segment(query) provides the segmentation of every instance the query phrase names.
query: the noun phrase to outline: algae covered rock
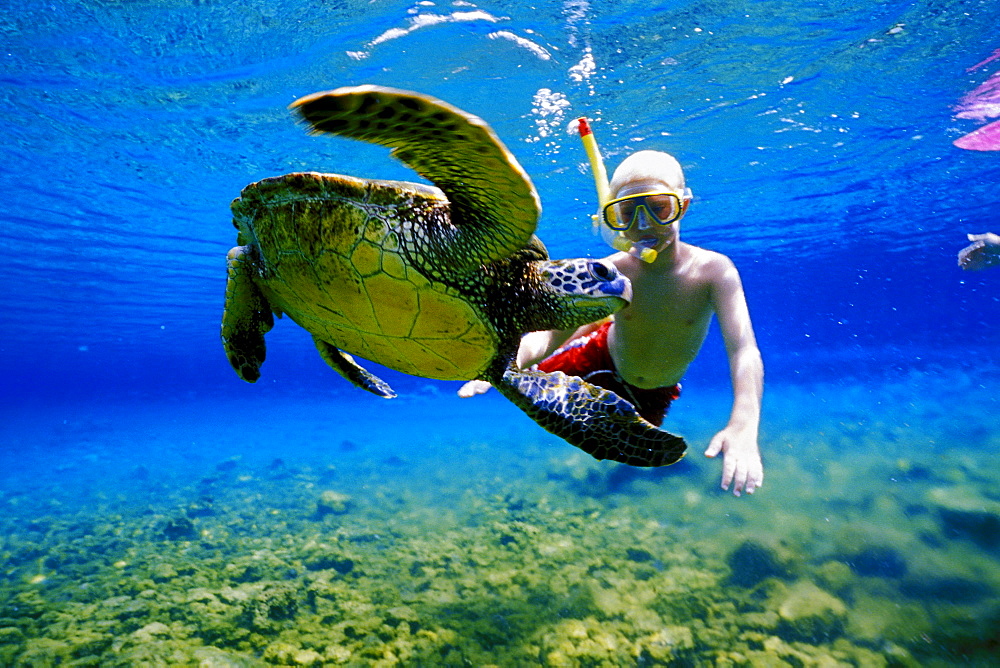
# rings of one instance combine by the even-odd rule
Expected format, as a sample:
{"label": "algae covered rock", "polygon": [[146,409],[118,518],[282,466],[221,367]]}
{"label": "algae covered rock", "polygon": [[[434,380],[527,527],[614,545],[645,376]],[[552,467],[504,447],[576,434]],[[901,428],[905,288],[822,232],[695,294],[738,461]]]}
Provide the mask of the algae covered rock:
{"label": "algae covered rock", "polygon": [[269,551],[259,550],[250,555],[236,557],[222,569],[222,574],[231,581],[238,584],[256,582],[267,580],[284,580],[293,579],[297,574],[296,569],[289,563]]}
{"label": "algae covered rock", "polygon": [[142,642],[148,642],[158,636],[169,636],[171,633],[170,628],[165,624],[161,622],[153,622],[137,630],[131,635]]}
{"label": "algae covered rock", "polygon": [[198,533],[192,521],[183,515],[167,520],[162,530],[162,536],[167,539],[176,541],[189,540],[193,540],[198,537]]}
{"label": "algae covered rock", "polygon": [[263,655],[264,659],[271,664],[299,666],[318,666],[323,664],[323,655],[312,649],[306,649],[284,642],[277,642],[268,646]]}
{"label": "algae covered rock", "polygon": [[851,567],[845,562],[838,560],[832,559],[821,564],[815,568],[813,574],[819,584],[829,591],[838,592],[848,587],[853,583],[857,582],[857,578]]}
{"label": "algae covered rock", "polygon": [[909,570],[905,559],[899,551],[892,547],[875,545],[866,547],[853,554],[846,557],[845,561],[857,575],[874,577],[891,578],[895,579],[903,577]]}
{"label": "algae covered rock", "polygon": [[267,582],[265,583],[244,584],[236,588],[225,587],[220,596],[226,601],[238,607],[240,611],[237,617],[237,625],[260,634],[274,634],[287,626],[296,616],[299,606],[297,591],[293,584]]}
{"label": "algae covered rock", "polygon": [[828,640],[842,634],[847,615],[847,608],[843,601],[822,589],[810,580],[799,580],[789,587],[780,587],[771,595],[771,602],[775,607],[780,619],[778,628],[781,635],[791,640],[814,641]]}
{"label": "algae covered rock", "polygon": [[346,575],[354,570],[356,563],[353,559],[335,554],[319,554],[321,555],[312,556],[303,562],[308,571],[313,571],[332,570],[341,575]]}
{"label": "algae covered rock", "polygon": [[667,626],[646,637],[639,640],[637,644],[639,648],[638,657],[642,665],[668,665],[678,660],[678,653],[682,653],[694,648],[695,644],[692,632],[689,628],[682,626]]}
{"label": "algae covered rock", "polygon": [[172,563],[162,562],[153,566],[150,574],[155,583],[163,583],[178,577],[178,572]]}
{"label": "algae covered rock", "polygon": [[592,665],[621,665],[630,655],[631,643],[616,630],[613,625],[602,623],[593,617],[584,619],[568,619],[558,624],[542,638],[542,656],[546,665],[561,666]]}
{"label": "algae covered rock", "polygon": [[927,501],[935,510],[943,533],[949,538],[967,539],[988,550],[1000,549],[1000,502],[980,496],[965,488],[956,486],[933,488],[927,495]]}
{"label": "algae covered rock", "polygon": [[846,631],[854,638],[873,643],[889,638],[900,638],[928,636],[933,632],[934,625],[931,618],[922,605],[912,602],[901,602],[895,599],[869,595],[859,592],[854,596],[849,610]]}
{"label": "algae covered rock", "polygon": [[9,627],[5,626],[0,628],[0,665],[12,665],[14,662],[14,657],[20,650],[20,645],[25,639],[24,633],[18,627]]}
{"label": "algae covered rock", "polygon": [[747,540],[734,550],[729,556],[727,560],[732,572],[729,581],[737,586],[752,588],[769,578],[780,578],[784,579],[790,577],[791,571],[788,558],[778,554],[778,550],[753,540]]}
{"label": "algae covered rock", "polygon": [[316,503],[315,517],[318,519],[330,515],[339,515],[348,512],[351,496],[331,490],[325,490],[321,494]]}

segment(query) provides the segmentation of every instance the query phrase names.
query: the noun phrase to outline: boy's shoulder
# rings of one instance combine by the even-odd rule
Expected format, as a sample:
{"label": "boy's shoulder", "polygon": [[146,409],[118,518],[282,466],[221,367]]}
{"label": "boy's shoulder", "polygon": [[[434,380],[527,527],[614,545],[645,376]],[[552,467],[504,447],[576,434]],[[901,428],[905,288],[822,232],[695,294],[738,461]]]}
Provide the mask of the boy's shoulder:
{"label": "boy's shoulder", "polygon": [[711,250],[685,243],[689,259],[695,267],[710,271],[725,271],[734,266],[732,260],[727,256],[719,252]]}

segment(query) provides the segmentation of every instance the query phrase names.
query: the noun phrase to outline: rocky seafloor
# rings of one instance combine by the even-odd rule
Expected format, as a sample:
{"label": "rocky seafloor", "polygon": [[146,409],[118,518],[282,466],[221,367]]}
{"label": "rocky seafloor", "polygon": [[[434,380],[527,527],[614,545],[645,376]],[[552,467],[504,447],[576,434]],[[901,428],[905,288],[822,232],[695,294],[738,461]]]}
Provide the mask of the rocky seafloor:
{"label": "rocky seafloor", "polygon": [[[200,406],[182,404],[130,420],[80,413],[46,423],[34,417],[10,428],[3,454],[6,469],[0,508],[0,666],[398,666],[653,666],[899,666],[996,665],[1000,652],[1000,436],[989,421],[921,405],[881,419],[867,410],[872,394],[858,388],[854,402],[839,389],[774,395],[764,433],[768,480],[754,497],[737,499],[718,490],[718,465],[693,451],[682,464],[660,471],[595,462],[526,425],[516,438],[499,430],[496,439],[436,436],[423,425],[408,435],[409,448],[390,451],[374,439],[379,427],[334,431],[331,425],[306,422],[314,406],[258,429],[244,454],[210,446],[212,430],[223,431]],[[285,451],[251,447],[279,437],[303,442]],[[827,405],[822,420],[800,408],[816,398]],[[142,449],[172,452],[170,461],[142,458]],[[248,417],[219,410],[219,423]],[[689,429],[703,441],[713,425]]]}

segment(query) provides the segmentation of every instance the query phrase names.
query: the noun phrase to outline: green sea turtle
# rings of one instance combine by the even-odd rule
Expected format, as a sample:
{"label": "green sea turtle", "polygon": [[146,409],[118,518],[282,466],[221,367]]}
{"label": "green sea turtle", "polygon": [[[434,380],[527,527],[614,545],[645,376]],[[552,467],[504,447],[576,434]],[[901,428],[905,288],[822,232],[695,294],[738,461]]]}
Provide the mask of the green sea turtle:
{"label": "green sea turtle", "polygon": [[265,354],[264,334],[273,326],[272,314],[287,315],[310,333],[325,362],[355,385],[386,398],[396,396],[388,385],[354,362],[351,353],[408,374],[443,380],[485,379],[544,428],[596,457],[642,466],[660,466],[678,461],[686,447],[682,438],[659,430],[639,417],[631,404],[613,393],[563,373],[517,369],[514,359],[520,338],[527,331],[570,328],[605,317],[626,305],[631,297],[630,283],[611,264],[591,259],[551,260],[534,233],[540,209],[537,193],[525,172],[484,121],[441,101],[419,94],[370,85],[312,94],[292,104],[314,132],[338,135],[393,148],[392,155],[436,185],[374,180],[314,172],[292,173],[249,184],[231,205],[239,244],[230,251],[222,339],[230,362],[242,380],[256,382]]}

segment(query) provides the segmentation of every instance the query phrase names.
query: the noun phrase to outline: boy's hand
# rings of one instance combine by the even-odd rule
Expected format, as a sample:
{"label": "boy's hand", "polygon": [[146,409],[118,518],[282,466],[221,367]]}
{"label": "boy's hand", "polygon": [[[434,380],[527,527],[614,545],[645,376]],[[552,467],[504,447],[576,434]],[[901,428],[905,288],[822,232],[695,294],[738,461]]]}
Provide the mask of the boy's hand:
{"label": "boy's hand", "polygon": [[460,398],[467,398],[487,392],[492,386],[490,383],[480,380],[471,380],[462,385],[462,386],[457,393]]}
{"label": "boy's hand", "polygon": [[744,490],[750,495],[758,488],[762,486],[763,476],[763,468],[755,435],[751,432],[743,432],[731,426],[728,426],[713,437],[705,453],[706,457],[713,458],[721,452],[724,453],[721,487],[726,491],[733,484],[733,494],[739,497]]}

